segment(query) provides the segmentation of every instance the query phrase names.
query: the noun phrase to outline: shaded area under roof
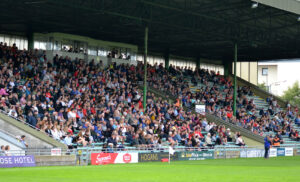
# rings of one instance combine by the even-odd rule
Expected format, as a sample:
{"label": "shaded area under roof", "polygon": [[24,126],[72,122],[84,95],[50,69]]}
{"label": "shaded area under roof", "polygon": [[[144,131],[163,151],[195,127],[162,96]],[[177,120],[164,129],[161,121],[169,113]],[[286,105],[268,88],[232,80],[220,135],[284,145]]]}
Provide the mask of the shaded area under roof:
{"label": "shaded area under roof", "polygon": [[238,43],[238,57],[240,61],[292,58],[300,57],[299,44],[299,24],[297,15],[267,6],[259,5],[256,9],[251,8],[252,0],[127,0],[20,0],[16,1],[2,0],[0,4],[0,29],[3,33],[8,32],[20,32],[24,33],[33,32],[60,32],[81,35],[103,40],[137,44],[142,52],[145,25],[149,25],[149,51],[164,54],[168,52],[174,55],[189,57],[215,59],[231,61],[233,57],[233,41]]}

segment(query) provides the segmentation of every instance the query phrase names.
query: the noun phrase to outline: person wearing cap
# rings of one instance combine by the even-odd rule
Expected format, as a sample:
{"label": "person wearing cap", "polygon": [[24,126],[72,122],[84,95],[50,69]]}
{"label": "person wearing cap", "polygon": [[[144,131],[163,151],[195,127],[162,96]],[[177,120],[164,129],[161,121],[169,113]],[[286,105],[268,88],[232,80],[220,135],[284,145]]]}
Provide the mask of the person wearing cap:
{"label": "person wearing cap", "polygon": [[269,158],[269,152],[271,144],[272,139],[271,138],[269,135],[267,135],[264,140],[265,151],[264,158],[267,159]]}

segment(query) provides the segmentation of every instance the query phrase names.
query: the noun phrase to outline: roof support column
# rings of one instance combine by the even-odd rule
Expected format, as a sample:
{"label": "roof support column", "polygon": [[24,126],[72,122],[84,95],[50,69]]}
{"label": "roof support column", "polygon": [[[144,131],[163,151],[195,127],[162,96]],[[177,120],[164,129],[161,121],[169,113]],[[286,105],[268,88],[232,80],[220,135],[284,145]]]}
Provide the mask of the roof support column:
{"label": "roof support column", "polygon": [[200,57],[197,57],[196,60],[196,68],[197,70],[200,69],[201,60]]}
{"label": "roof support column", "polygon": [[231,59],[231,61],[223,59],[225,60],[223,60],[224,72],[224,76],[227,77],[231,74],[232,74],[232,63],[233,63]]}
{"label": "roof support column", "polygon": [[167,49],[164,55],[165,63],[165,67],[168,71],[169,67],[169,60],[170,58],[169,49]]}
{"label": "roof support column", "polygon": [[34,49],[34,36],[32,31],[30,31],[27,33],[28,45],[28,50],[30,50]]}
{"label": "roof support column", "polygon": [[236,116],[236,105],[237,89],[237,84],[236,71],[237,55],[237,43],[235,43],[234,48],[234,87],[233,102],[233,115]]}
{"label": "roof support column", "polygon": [[146,106],[147,90],[147,60],[148,44],[148,26],[146,26],[145,29],[144,46],[144,80],[143,97],[143,107],[145,113],[146,110]]}

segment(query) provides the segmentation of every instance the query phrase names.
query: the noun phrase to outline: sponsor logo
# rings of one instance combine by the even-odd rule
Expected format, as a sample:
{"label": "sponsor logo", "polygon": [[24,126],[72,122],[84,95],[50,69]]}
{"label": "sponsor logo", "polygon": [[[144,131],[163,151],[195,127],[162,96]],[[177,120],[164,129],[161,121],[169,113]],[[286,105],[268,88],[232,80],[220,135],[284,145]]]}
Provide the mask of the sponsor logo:
{"label": "sponsor logo", "polygon": [[285,148],[285,156],[293,156],[293,148]]}
{"label": "sponsor logo", "polygon": [[99,164],[101,164],[106,163],[111,161],[111,156],[110,155],[102,157],[101,158],[101,154],[98,154],[97,157],[96,163]]}
{"label": "sponsor logo", "polygon": [[131,155],[127,153],[123,155],[123,160],[126,164],[127,163],[131,162]]}
{"label": "sponsor logo", "polygon": [[285,148],[277,148],[277,156],[285,156]]}

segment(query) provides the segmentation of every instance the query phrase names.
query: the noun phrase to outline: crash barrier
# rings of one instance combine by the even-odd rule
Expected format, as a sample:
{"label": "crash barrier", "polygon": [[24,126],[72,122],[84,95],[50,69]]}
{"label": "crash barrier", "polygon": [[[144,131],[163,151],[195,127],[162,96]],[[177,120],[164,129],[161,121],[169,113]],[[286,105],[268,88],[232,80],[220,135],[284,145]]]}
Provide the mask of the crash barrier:
{"label": "crash barrier", "polygon": [[[79,165],[89,165],[87,164],[95,165],[112,164],[123,163],[154,162],[165,161],[170,159],[170,161],[188,161],[212,159],[246,158],[263,157],[265,150],[262,148],[237,148],[219,147],[214,149],[196,148],[175,148],[175,152],[173,155],[169,155],[168,149],[134,149],[124,150],[116,149],[106,150],[93,148],[89,148],[68,150],[56,148],[54,149],[32,149],[25,151],[25,155],[13,156],[0,156],[0,168],[15,167],[53,166],[66,165],[70,166]],[[300,148],[286,147],[281,147],[275,148],[276,147],[270,149],[269,157],[291,156],[296,155],[300,155]],[[16,151],[11,151],[10,155],[16,153]]]}

